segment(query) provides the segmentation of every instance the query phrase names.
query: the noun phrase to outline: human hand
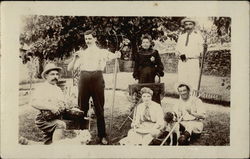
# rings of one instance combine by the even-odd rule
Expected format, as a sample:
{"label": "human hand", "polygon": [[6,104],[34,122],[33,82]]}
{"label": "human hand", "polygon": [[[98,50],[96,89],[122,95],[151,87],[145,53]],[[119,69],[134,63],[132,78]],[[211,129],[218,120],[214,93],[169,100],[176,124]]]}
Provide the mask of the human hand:
{"label": "human hand", "polygon": [[63,108],[66,108],[66,103],[63,101],[58,101],[56,105],[57,105],[57,107],[61,108],[59,107]]}
{"label": "human hand", "polygon": [[160,78],[157,74],[155,77],[155,83],[160,83]]}
{"label": "human hand", "polygon": [[73,54],[73,59],[78,59],[80,57],[78,53],[77,52]]}
{"label": "human hand", "polygon": [[121,52],[120,51],[116,51],[115,54],[115,58],[120,58],[121,56]]}
{"label": "human hand", "polygon": [[60,113],[64,112],[66,108],[64,107],[59,107],[58,112]]}
{"label": "human hand", "polygon": [[50,110],[53,114],[58,115],[60,114],[59,109],[58,107],[52,107]]}
{"label": "human hand", "polygon": [[140,124],[138,123],[133,122],[131,125],[131,127],[135,128],[139,128]]}
{"label": "human hand", "polygon": [[94,110],[92,108],[88,110],[87,116],[89,117],[93,117],[94,115]]}

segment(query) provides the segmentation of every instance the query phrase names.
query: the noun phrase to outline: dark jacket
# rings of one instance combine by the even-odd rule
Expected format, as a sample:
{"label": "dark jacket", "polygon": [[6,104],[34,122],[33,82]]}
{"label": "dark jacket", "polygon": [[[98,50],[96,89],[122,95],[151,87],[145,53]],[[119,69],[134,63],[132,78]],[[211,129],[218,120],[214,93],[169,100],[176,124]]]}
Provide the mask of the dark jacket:
{"label": "dark jacket", "polygon": [[[141,75],[142,77],[143,75],[141,70],[146,67],[148,68],[152,68],[154,70],[155,74],[151,76],[155,76],[153,78],[157,75],[160,76],[164,76],[164,67],[161,61],[160,55],[159,55],[158,51],[151,48],[147,50],[143,49],[140,49],[136,55],[135,58],[135,64],[134,69],[133,76],[135,79],[139,79]],[[151,61],[152,56],[153,57],[156,59],[153,61]]]}

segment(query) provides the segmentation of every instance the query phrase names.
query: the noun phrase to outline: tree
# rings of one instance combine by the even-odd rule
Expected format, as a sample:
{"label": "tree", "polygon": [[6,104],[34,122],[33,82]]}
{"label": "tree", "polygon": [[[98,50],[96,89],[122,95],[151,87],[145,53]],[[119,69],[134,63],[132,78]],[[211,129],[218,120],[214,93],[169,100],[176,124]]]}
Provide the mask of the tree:
{"label": "tree", "polygon": [[[62,59],[70,56],[73,52],[78,50],[82,47],[86,47],[84,40],[84,31],[91,29],[95,31],[99,47],[108,49],[113,52],[119,49],[120,42],[125,38],[129,39],[131,42],[132,50],[132,54],[135,55],[138,49],[141,36],[146,33],[151,35],[153,39],[159,39],[162,41],[169,39],[177,41],[179,32],[183,31],[180,25],[180,21],[185,17],[97,17],[75,16],[44,16],[32,15],[24,18],[25,25],[20,36],[20,43],[29,45],[30,49],[25,52],[25,54],[30,53],[39,58],[40,66],[43,65],[44,60],[48,59],[52,60],[56,58]],[[225,29],[230,29],[229,21],[223,21],[215,18],[214,20],[216,25],[221,29],[225,24]],[[22,56],[24,63],[27,62],[26,56]],[[41,66],[40,73],[43,71]]]}

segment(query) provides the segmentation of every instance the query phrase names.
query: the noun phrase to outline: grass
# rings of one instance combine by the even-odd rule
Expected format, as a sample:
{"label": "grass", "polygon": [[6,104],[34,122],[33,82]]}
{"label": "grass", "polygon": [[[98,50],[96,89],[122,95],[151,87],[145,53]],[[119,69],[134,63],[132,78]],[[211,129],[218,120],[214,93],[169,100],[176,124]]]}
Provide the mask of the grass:
{"label": "grass", "polygon": [[[202,76],[201,85],[201,92],[204,92],[208,94],[216,94],[220,96],[221,100],[216,103],[229,103],[225,105],[230,105],[230,89],[228,86],[230,86],[230,77],[224,77],[206,76]],[[174,87],[177,80],[177,74],[175,73],[165,73],[164,77],[161,78],[161,82],[165,84],[165,92],[167,96],[171,96],[169,95],[175,96],[177,95]],[[132,73],[124,72],[119,72],[117,75],[117,90],[127,90],[129,84],[133,84],[137,82],[132,78]],[[105,86],[106,89],[112,89],[113,87],[113,75],[114,74],[110,73],[108,74],[104,74]],[[28,80],[23,80],[21,81],[19,90],[26,90],[26,91],[30,89],[30,86]],[[42,81],[43,80],[35,79],[32,85],[34,88],[36,84]],[[207,101],[211,103],[213,103],[213,101],[209,101],[209,98]],[[67,81],[72,81],[72,79],[67,79]],[[224,82],[222,81],[227,81],[229,82]]]}
{"label": "grass", "polygon": [[[230,144],[230,108],[226,107],[222,107],[218,105],[204,104],[207,110],[207,117],[204,123],[204,130],[201,136],[197,141],[192,144],[194,145],[221,145],[225,146]],[[127,98],[127,93],[122,91],[116,91],[116,98],[114,108],[113,120],[111,138],[111,145],[118,145],[118,141],[128,134],[127,133],[130,128],[130,122],[127,122],[121,130],[118,129],[129,113],[130,103]],[[19,135],[33,141],[41,141],[42,137],[42,133],[36,126],[34,121],[36,116],[37,111],[26,104],[22,104],[19,108]],[[112,91],[105,91],[105,97],[106,95],[105,104],[105,117],[107,132],[109,132],[110,116],[111,118],[110,111],[112,101],[111,99],[112,95]],[[91,132],[93,140],[90,144],[94,145],[97,144],[97,139],[96,122],[94,119],[91,123]],[[173,105],[177,99],[169,98],[165,98],[169,105]],[[26,96],[20,95],[20,103],[24,103],[23,101],[27,100],[29,94],[25,95]],[[72,136],[71,131],[69,131],[65,136]],[[165,107],[164,103],[162,107]]]}

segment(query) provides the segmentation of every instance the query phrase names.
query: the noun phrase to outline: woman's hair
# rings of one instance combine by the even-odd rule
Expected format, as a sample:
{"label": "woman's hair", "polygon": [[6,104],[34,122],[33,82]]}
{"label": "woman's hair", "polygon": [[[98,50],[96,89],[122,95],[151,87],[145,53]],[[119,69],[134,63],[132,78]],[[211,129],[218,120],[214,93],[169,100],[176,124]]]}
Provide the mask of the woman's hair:
{"label": "woman's hair", "polygon": [[143,35],[142,35],[141,39],[141,43],[144,39],[148,39],[151,45],[150,47],[152,48],[154,45],[154,43],[151,36],[149,34],[145,34]]}
{"label": "woman's hair", "polygon": [[153,91],[151,89],[147,87],[143,87],[140,91],[141,95],[145,93],[147,93],[151,95],[152,96],[153,95]]}
{"label": "woman's hair", "polygon": [[94,33],[96,32],[92,30],[88,30],[84,32],[84,35],[92,35],[94,37],[96,33]]}

